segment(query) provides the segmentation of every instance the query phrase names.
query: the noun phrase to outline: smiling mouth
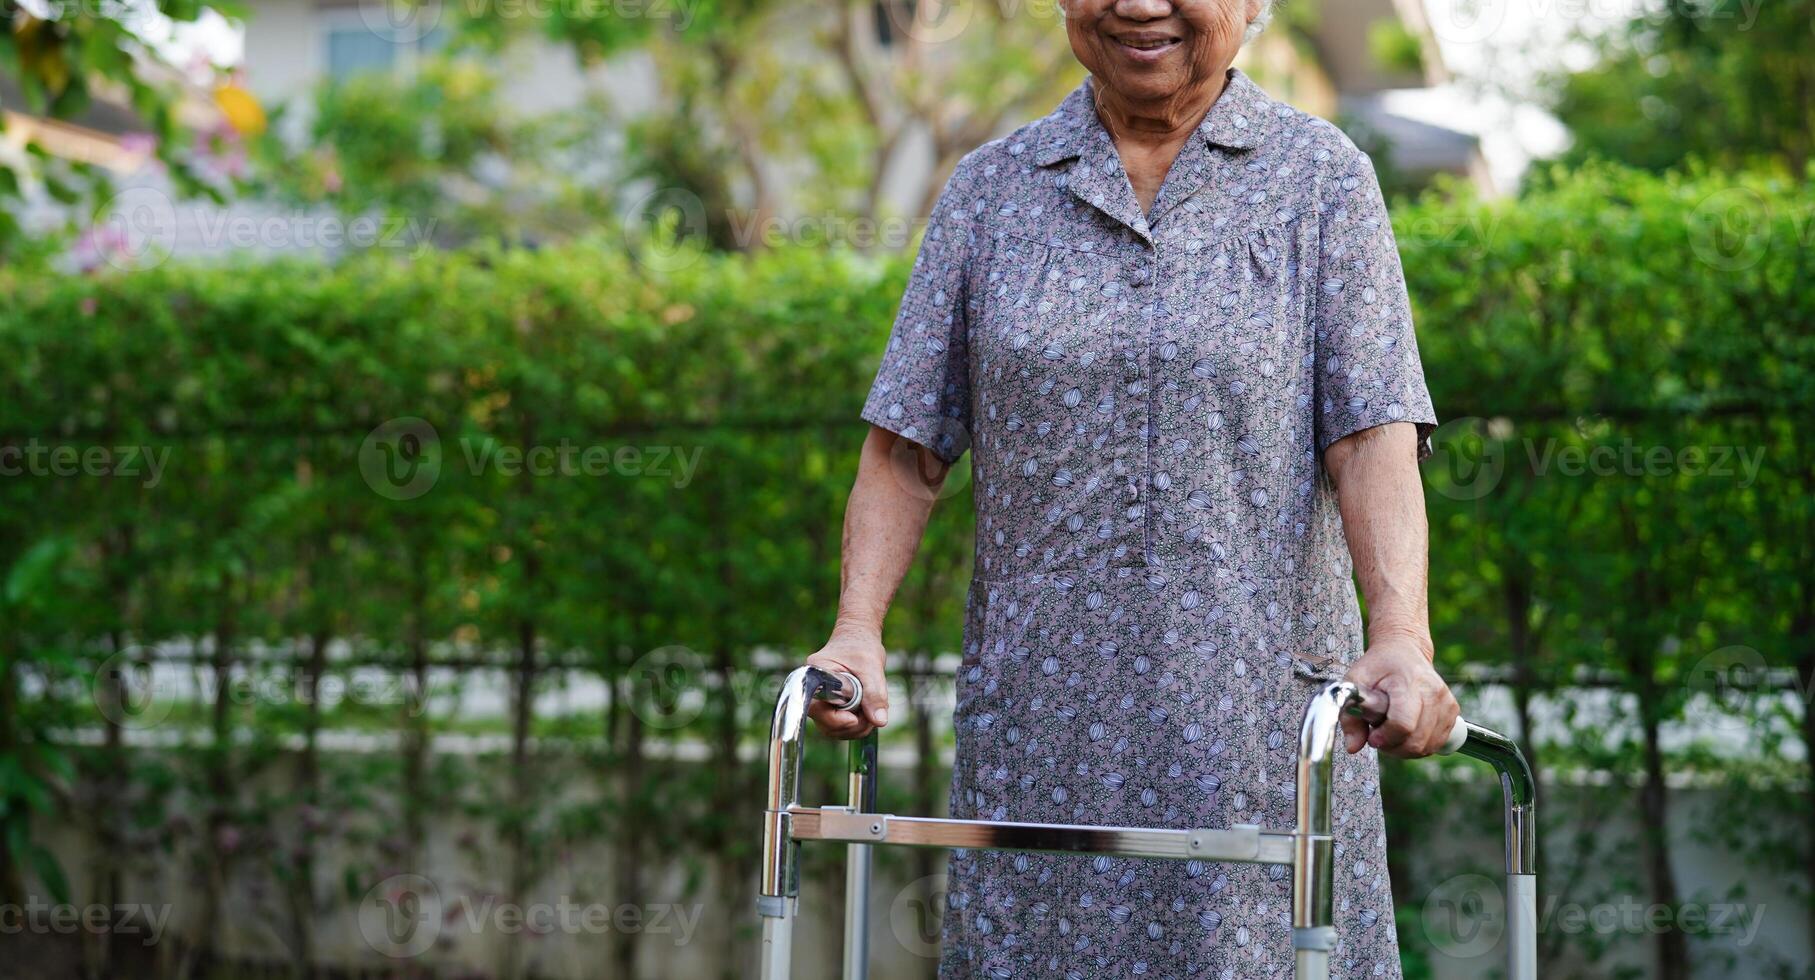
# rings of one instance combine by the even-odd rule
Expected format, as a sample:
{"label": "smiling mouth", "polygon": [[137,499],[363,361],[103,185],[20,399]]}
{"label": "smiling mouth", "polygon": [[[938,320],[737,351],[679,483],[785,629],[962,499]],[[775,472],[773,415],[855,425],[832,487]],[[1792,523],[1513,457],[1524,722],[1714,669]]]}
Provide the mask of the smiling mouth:
{"label": "smiling mouth", "polygon": [[1159,34],[1136,34],[1116,37],[1116,42],[1127,51],[1137,57],[1150,58],[1163,53],[1181,44],[1181,39],[1175,36]]}

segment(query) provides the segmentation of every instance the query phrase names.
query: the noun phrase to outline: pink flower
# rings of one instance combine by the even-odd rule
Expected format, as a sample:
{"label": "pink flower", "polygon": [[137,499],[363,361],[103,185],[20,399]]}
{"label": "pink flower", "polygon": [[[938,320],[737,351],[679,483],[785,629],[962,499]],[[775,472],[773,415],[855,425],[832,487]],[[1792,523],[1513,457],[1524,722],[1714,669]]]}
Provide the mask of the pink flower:
{"label": "pink flower", "polygon": [[120,148],[129,153],[148,155],[155,155],[158,145],[157,137],[150,133],[135,132],[122,134],[120,138]]}

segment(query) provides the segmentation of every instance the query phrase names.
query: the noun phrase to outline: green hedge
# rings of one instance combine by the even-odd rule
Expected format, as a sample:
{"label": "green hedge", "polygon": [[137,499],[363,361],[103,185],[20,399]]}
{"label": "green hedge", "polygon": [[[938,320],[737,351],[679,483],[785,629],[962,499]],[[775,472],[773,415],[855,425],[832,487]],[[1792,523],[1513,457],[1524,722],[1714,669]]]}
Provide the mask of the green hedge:
{"label": "green hedge", "polygon": [[[0,446],[37,449],[43,473],[0,478],[1,681],[0,865],[37,861],[19,816],[49,810],[72,773],[56,732],[95,717],[85,689],[116,646],[214,636],[233,648],[328,636],[404,665],[425,642],[440,656],[487,651],[577,661],[618,679],[675,658],[683,669],[735,677],[761,648],[803,655],[823,639],[834,612],[842,508],[863,430],[856,418],[909,263],[793,248],[748,256],[626,255],[605,245],[214,267],[172,264],[131,274],[0,278]],[[1542,691],[1588,666],[1643,698],[1635,732],[1678,716],[1696,691],[1735,693],[1709,665],[1759,661],[1815,677],[1815,458],[1808,433],[1815,402],[1815,186],[1774,177],[1657,177],[1601,167],[1552,177],[1521,200],[1427,200],[1394,209],[1435,404],[1446,424],[1427,474],[1433,534],[1433,612],[1443,660],[1512,667],[1522,692]],[[954,650],[971,538],[962,476],[898,601],[889,640],[902,649]],[[427,421],[441,474],[426,493],[409,497],[370,478],[399,430],[374,428],[403,417]],[[165,456],[159,479],[55,475],[112,447],[146,447]],[[566,447],[577,474],[524,477],[467,458],[501,448]],[[724,750],[764,724],[760,696],[694,722]],[[214,723],[295,724],[296,706],[240,706]],[[1579,746],[1556,753],[1642,772],[1638,750]],[[697,469],[647,473],[662,448],[697,459]]]}
{"label": "green hedge", "polygon": [[[835,574],[838,512],[861,433],[855,418],[908,263],[788,249],[753,257],[651,255],[635,261],[606,246],[569,249],[219,266],[169,265],[132,274],[38,278],[0,273],[0,445],[147,448],[170,454],[158,487],[129,479],[7,478],[0,538],[10,562],[61,541],[77,567],[107,577],[90,546],[110,529],[135,527],[130,605],[79,590],[19,598],[21,615],[54,597],[58,628],[85,637],[121,627],[142,638],[208,630],[216,569],[240,567],[238,633],[282,637],[325,616],[337,635],[386,636],[397,579],[385,547],[439,556],[447,628],[468,620],[485,636],[532,604],[553,638],[574,644],[810,645],[826,624]],[[1787,533],[1810,518],[1791,491],[1807,472],[1793,423],[1815,405],[1809,186],[1767,178],[1658,178],[1594,168],[1520,201],[1420,203],[1395,210],[1425,357],[1440,416],[1498,418],[1512,486],[1459,502],[1440,458],[1433,470],[1433,517],[1442,522],[1508,521],[1523,513],[1553,527],[1560,515],[1505,490],[1530,489],[1527,438],[1676,449],[1689,445],[1766,447],[1758,480],[1538,481],[1574,493],[1662,492],[1718,501],[1716,517],[1763,506]],[[686,488],[657,477],[516,479],[465,465],[485,446],[668,447],[703,454]],[[435,489],[417,500],[386,500],[361,477],[358,449],[376,425],[400,417],[424,418],[438,433],[445,463]],[[333,543],[331,561],[371,563],[313,581],[322,609],[307,613],[279,600],[309,534]],[[542,568],[530,592],[512,577],[521,560],[491,561],[489,545],[528,541]],[[951,645],[954,625],[943,617],[903,641]],[[1764,543],[1738,528],[1715,543],[1736,557]],[[932,550],[967,548],[955,520]],[[1775,594],[1765,610],[1791,610],[1797,596]],[[1772,632],[1753,625],[1752,645],[1771,646]],[[1485,644],[1470,659],[1497,659]]]}

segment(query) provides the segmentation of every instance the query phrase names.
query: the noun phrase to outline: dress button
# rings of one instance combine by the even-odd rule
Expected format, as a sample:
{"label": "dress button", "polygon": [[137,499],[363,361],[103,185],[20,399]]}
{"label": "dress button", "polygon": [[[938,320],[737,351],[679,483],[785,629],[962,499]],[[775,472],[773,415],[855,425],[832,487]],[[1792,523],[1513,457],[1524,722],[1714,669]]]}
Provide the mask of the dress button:
{"label": "dress button", "polygon": [[1137,288],[1144,286],[1149,282],[1151,274],[1147,266],[1144,265],[1136,267],[1129,272],[1129,280],[1131,285]]}

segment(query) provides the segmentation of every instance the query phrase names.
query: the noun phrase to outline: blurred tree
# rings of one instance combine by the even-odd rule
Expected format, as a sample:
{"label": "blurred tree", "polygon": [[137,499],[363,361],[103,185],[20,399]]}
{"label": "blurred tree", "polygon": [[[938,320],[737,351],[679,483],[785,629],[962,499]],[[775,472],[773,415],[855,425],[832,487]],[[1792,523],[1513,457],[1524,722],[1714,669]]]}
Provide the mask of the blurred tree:
{"label": "blurred tree", "polygon": [[[293,149],[274,136],[265,140],[265,175],[300,200],[330,203],[353,213],[375,206],[433,226],[434,241],[459,242],[481,237],[530,242],[560,239],[617,217],[630,237],[641,241],[673,214],[677,232],[719,250],[753,250],[784,242],[904,250],[958,157],[1002,131],[1050,110],[1083,75],[1069,51],[1058,8],[985,0],[932,4],[890,0],[842,0],[829,6],[796,0],[745,0],[624,17],[614,10],[568,10],[535,17],[442,12],[449,60],[413,79],[386,75],[333,80],[320,89],[307,144]],[[599,92],[579,107],[528,121],[514,116],[484,64],[516,43],[569,44],[586,69],[633,49],[650,61],[657,95],[637,107],[615,106]],[[1399,67],[1422,56],[1402,29],[1375,31],[1376,55]],[[1273,28],[1308,52],[1316,5],[1293,5]],[[1384,148],[1376,144],[1383,173],[1391,173]]]}
{"label": "blurred tree", "polygon": [[[272,196],[302,206],[325,206],[348,218],[378,218],[416,244],[454,246],[478,240],[534,245],[563,240],[597,227],[609,218],[611,196],[585,162],[599,157],[600,122],[596,105],[525,119],[512,112],[499,94],[500,76],[475,57],[455,53],[425,60],[414,73],[371,72],[324,80],[311,95],[306,137],[294,141],[279,124],[252,142],[254,166],[239,190]],[[297,106],[280,106],[274,114],[281,123]]]}
{"label": "blurred tree", "polygon": [[[1804,449],[1780,420],[1808,412],[1811,399],[1808,311],[1805,182],[1764,174],[1651,177],[1620,166],[1541,172],[1523,199],[1481,203],[1424,200],[1395,214],[1425,359],[1440,412],[1454,420],[1439,435],[1429,503],[1433,528],[1433,622],[1440,645],[1460,658],[1505,657],[1524,725],[1532,692],[1579,685],[1612,687],[1624,695],[1621,725],[1571,725],[1572,746],[1554,746],[1531,731],[1548,770],[1570,762],[1632,773],[1643,832],[1635,847],[1644,860],[1636,880],[1661,907],[1695,901],[1680,888],[1667,827],[1676,818],[1666,777],[1685,765],[1667,754],[1666,731],[1688,717],[1710,736],[1732,733],[1748,746],[1767,725],[1745,700],[1723,703],[1727,694],[1800,694],[1785,729],[1802,732],[1804,760],[1815,743],[1809,708],[1809,577],[1796,568],[1811,515]],[[1815,884],[1815,787],[1793,782],[1802,797],[1777,868],[1797,862]],[[1657,976],[1682,976],[1698,965],[1682,929],[1652,935]]]}
{"label": "blurred tree", "polygon": [[[194,163],[230,135],[224,132],[197,140],[186,129],[178,110],[182,95],[181,77],[153,40],[159,26],[196,21],[210,7],[196,0],[153,0],[141,3],[65,3],[31,4],[0,0],[0,70],[17,88],[20,104],[0,106],[7,111],[64,120],[80,116],[96,99],[107,98],[128,107],[148,128],[154,150],[180,192],[220,199],[220,190],[201,176]],[[18,221],[19,204],[38,188],[54,202],[74,208],[76,228],[113,194],[113,184],[106,169],[86,161],[56,157],[35,138],[26,138],[21,155],[0,151],[0,260],[21,256],[31,247],[28,232]],[[245,117],[243,92],[226,97]],[[0,137],[7,126],[5,113],[0,113]],[[231,3],[213,5],[215,9],[232,11]]]}
{"label": "blurred tree", "polygon": [[[874,231],[879,220],[922,218],[957,158],[1010,123],[1046,112],[1078,79],[1054,8],[984,0],[924,5],[893,0],[842,0],[829,6],[793,0],[741,0],[701,5],[682,20],[624,19],[601,7],[595,19],[572,13],[539,22],[487,17],[470,21],[462,31],[496,47],[524,34],[568,41],[587,64],[636,44],[653,59],[661,89],[651,114],[627,122],[625,205],[634,219],[678,201],[696,217],[682,228],[720,248],[757,249],[776,242],[840,241],[866,249],[880,240],[895,249],[906,248],[914,236]],[[838,214],[843,225],[806,230],[776,224],[782,213]],[[890,203],[890,180],[904,183],[894,191],[906,204]]]}
{"label": "blurred tree", "polygon": [[1691,0],[1670,0],[1659,13],[1647,12],[1595,42],[1600,57],[1591,69],[1551,79],[1553,109],[1575,138],[1563,159],[1569,163],[1600,156],[1650,170],[1664,170],[1692,157],[1725,167],[1763,159],[1780,163],[1799,175],[1815,151],[1815,58],[1815,0],[1752,4],[1713,4]]}
{"label": "blurred tree", "polygon": [[[1061,8],[975,0],[941,4],[894,0],[843,0],[835,5],[835,21],[818,35],[819,43],[832,54],[861,113],[863,140],[869,150],[869,164],[854,173],[864,181],[853,214],[871,221],[885,216],[884,183],[913,151],[912,140],[925,139],[932,164],[908,216],[917,220],[928,214],[945,179],[963,154],[998,134],[1004,126],[1042,115],[1060,100],[1082,77],[1065,38]],[[841,160],[822,160],[821,173],[837,173]]]}

